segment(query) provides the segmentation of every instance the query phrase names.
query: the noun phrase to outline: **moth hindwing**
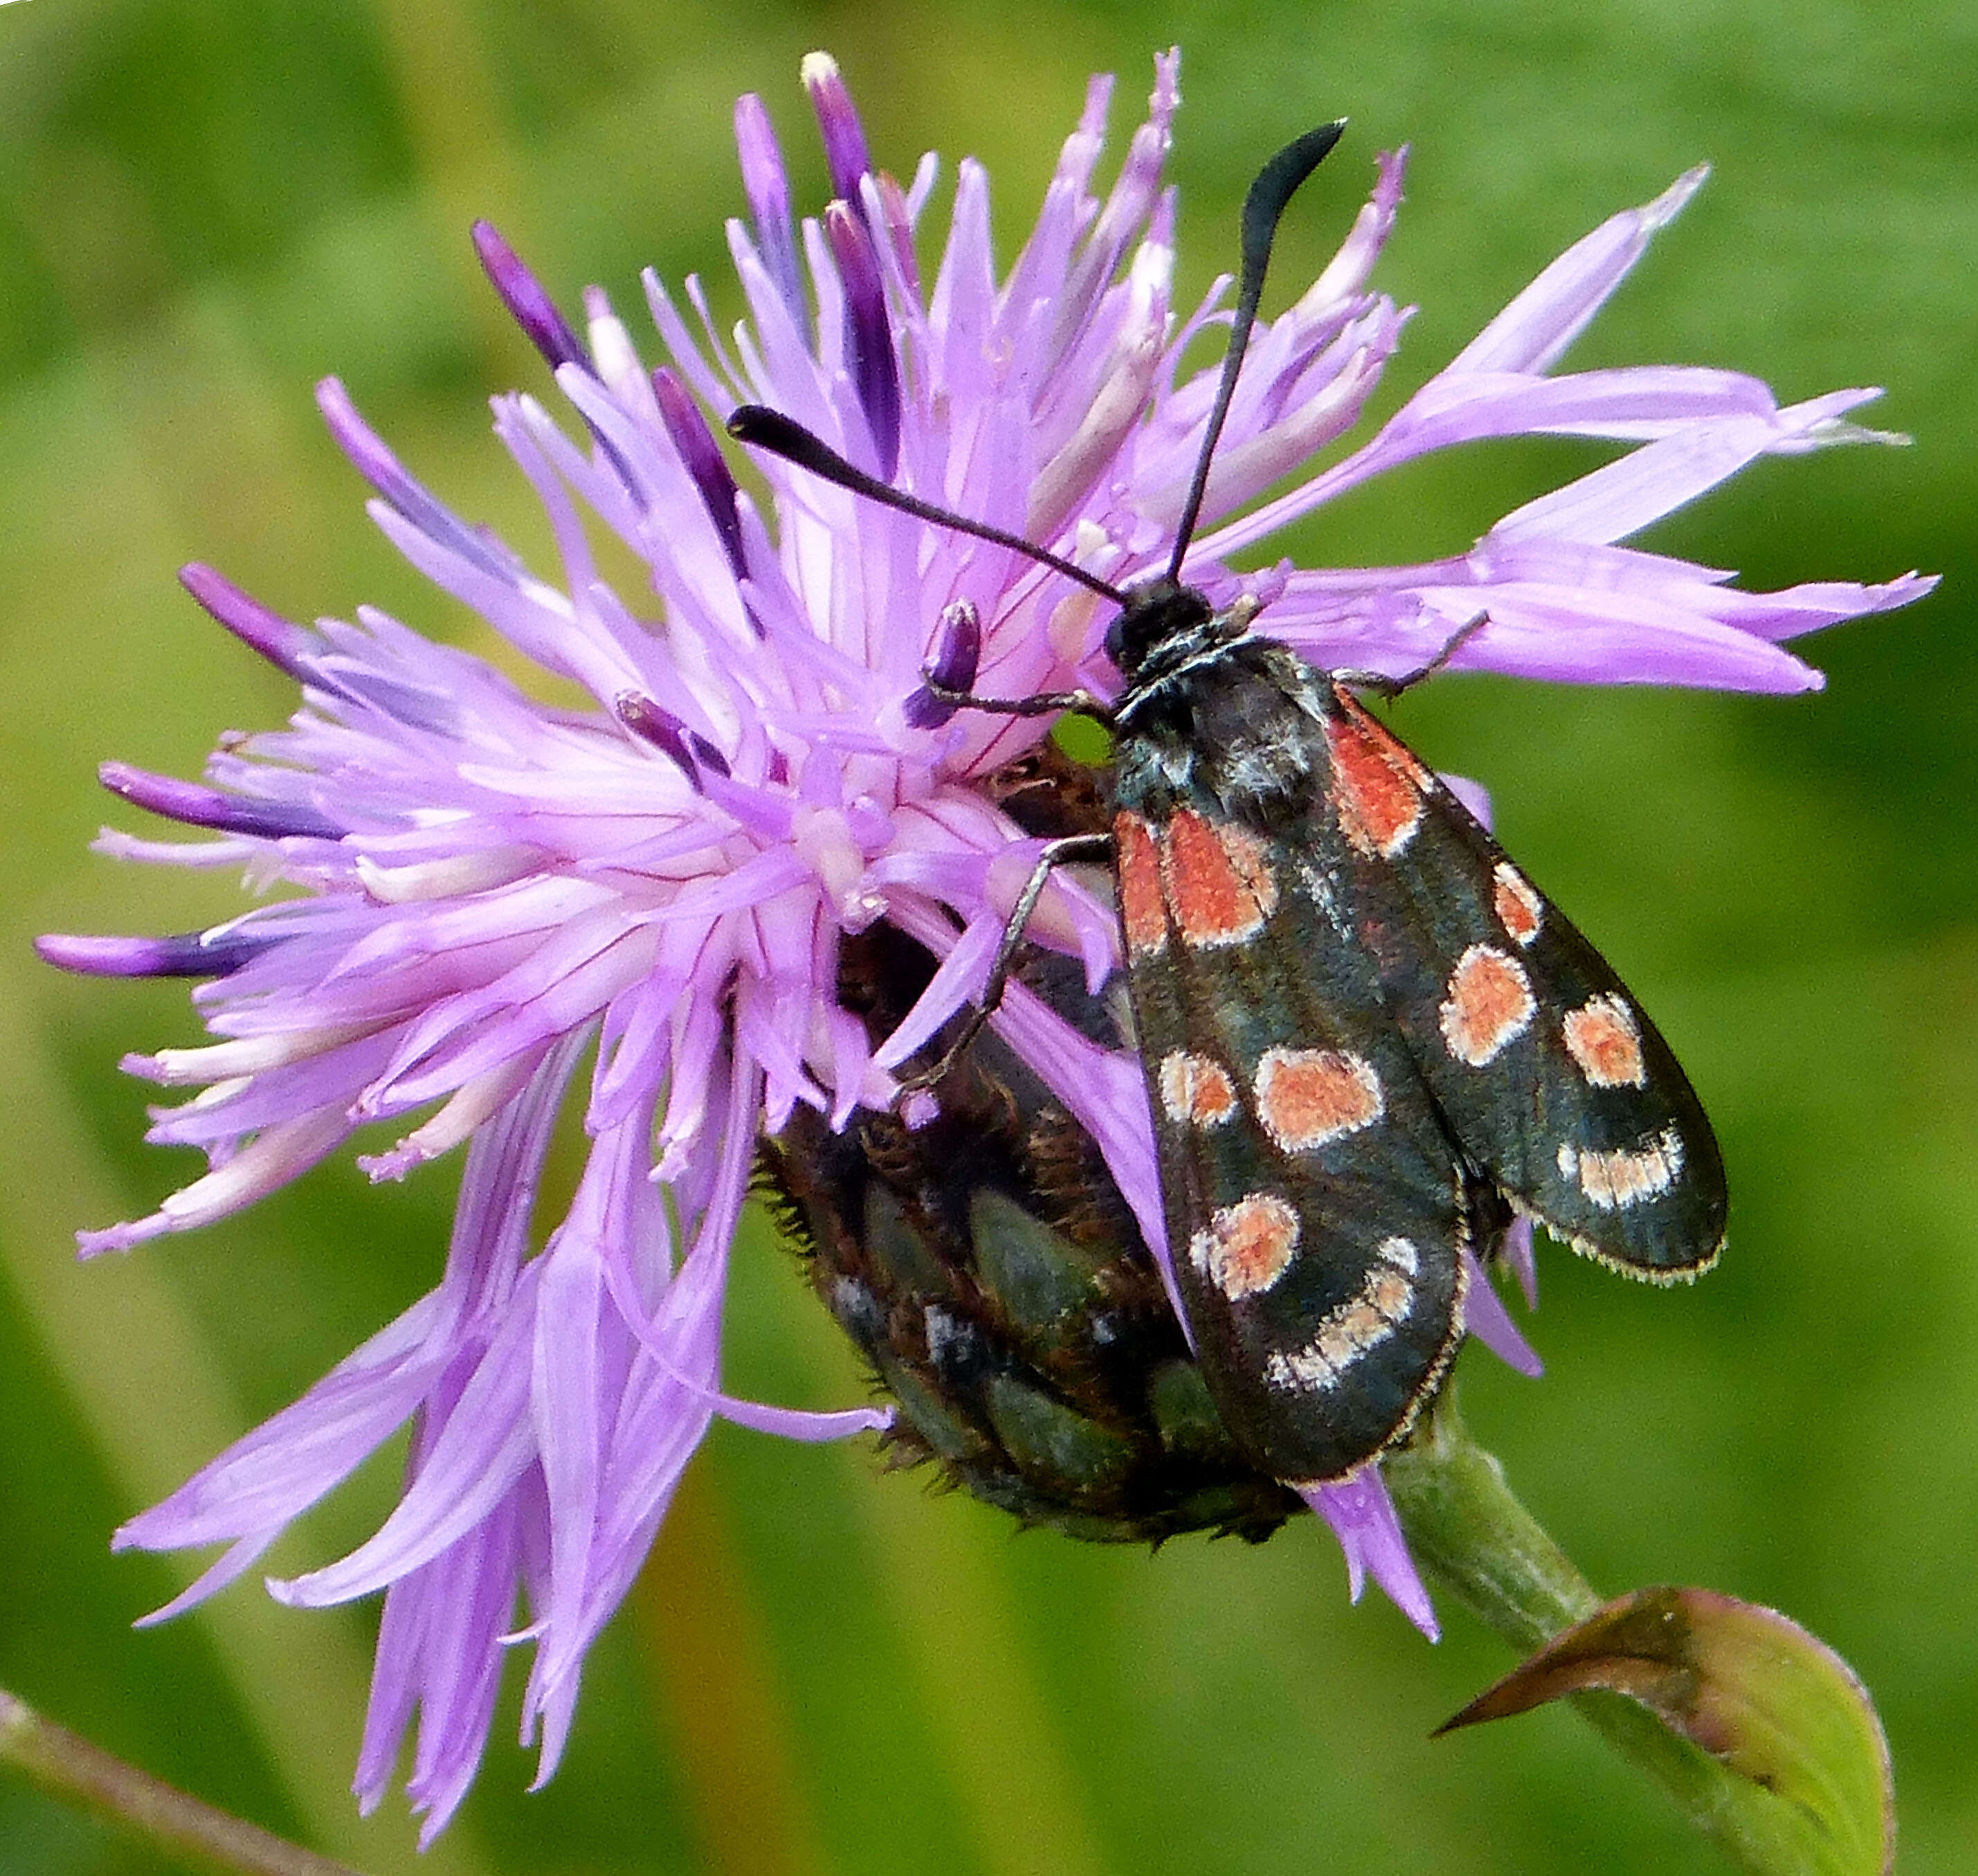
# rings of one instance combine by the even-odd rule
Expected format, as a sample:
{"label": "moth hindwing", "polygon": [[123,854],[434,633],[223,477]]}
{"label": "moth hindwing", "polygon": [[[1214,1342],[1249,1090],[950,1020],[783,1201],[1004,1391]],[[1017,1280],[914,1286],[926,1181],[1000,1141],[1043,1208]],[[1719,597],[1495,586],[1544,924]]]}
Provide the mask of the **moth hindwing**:
{"label": "moth hindwing", "polygon": [[[925,727],[963,707],[1023,715],[1082,710],[1114,731],[1112,849],[1126,971],[1156,1133],[1169,1249],[1207,1384],[1232,1436],[1275,1477],[1302,1485],[1346,1477],[1402,1435],[1435,1387],[1463,1333],[1467,1254],[1491,1253],[1517,1207],[1593,1256],[1650,1279],[1682,1279],[1707,1267],[1721,1247],[1726,1203],[1722,1162],[1707,1120],[1665,1044],[1597,952],[1541,897],[1449,790],[1360,705],[1350,680],[1249,634],[1254,601],[1219,610],[1179,577],[1259,304],[1275,228],[1292,194],[1339,138],[1337,124],[1299,137],[1263,167],[1243,208],[1242,273],[1227,354],[1165,573],[1123,590],[1046,548],[882,484],[781,413],[744,405],[729,419],[730,433],[872,499],[1018,551],[1116,604],[1105,647],[1123,681],[1111,706],[1081,691],[1004,700],[970,694],[980,642],[975,609],[962,606],[908,718]],[[937,1084],[986,1020],[1052,865],[1094,855],[1091,837],[1051,842],[1020,898],[975,1012],[919,1086]],[[1489,625],[1481,614],[1447,645],[1432,670]]]}

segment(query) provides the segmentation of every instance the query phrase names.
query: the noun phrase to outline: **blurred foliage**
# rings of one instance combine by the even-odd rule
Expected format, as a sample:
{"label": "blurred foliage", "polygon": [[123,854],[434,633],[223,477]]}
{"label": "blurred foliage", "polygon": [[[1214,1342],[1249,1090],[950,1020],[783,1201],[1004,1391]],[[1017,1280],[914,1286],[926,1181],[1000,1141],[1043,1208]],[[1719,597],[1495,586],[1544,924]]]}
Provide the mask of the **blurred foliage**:
{"label": "blurred foliage", "polygon": [[[469,217],[492,217],[567,304],[600,280],[633,311],[637,268],[706,273],[719,311],[733,97],[759,91],[780,124],[802,200],[819,198],[796,65],[813,45],[835,51],[878,149],[904,173],[924,147],[991,164],[1005,252],[1027,224],[1088,72],[1121,75],[1116,126],[1130,123],[1157,46],[1185,52],[1182,299],[1231,263],[1234,202],[1261,156],[1317,117],[1354,118],[1348,151],[1300,203],[1278,278],[1291,282],[1329,251],[1374,151],[1414,144],[1411,199],[1382,278],[1423,308],[1381,407],[1390,409],[1556,250],[1703,157],[1717,174],[1573,356],[1729,365],[1764,373],[1786,398],[1879,382],[1872,420],[1916,433],[1910,452],[1856,451],[1761,465],[1651,544],[1742,571],[1755,584],[1942,570],[1942,593],[1813,645],[1826,693],[1788,700],[1568,691],[1452,679],[1401,706],[1401,724],[1438,764],[1482,776],[1534,874],[1607,949],[1672,1038],[1716,1117],[1733,1173],[1732,1249],[1693,1292],[1652,1293],[1553,1253],[1535,1385],[1466,1357],[1478,1434],[1503,1455],[1527,1502],[1606,1591],[1692,1582],[1791,1613],[1854,1664],[1878,1699],[1896,1759],[1905,1868],[1969,1868],[1978,1798],[1978,1626],[1963,1552],[1978,1517],[1978,637],[1972,620],[1978,297],[1978,19],[1967,4],[1875,10],[1840,0],[961,1],[939,11],[780,5],[779,0],[32,0],[0,9],[0,1683],[159,1773],[375,1871],[412,1870],[411,1835],[397,1805],[358,1821],[346,1791],[373,1611],[301,1615],[238,1586],[198,1616],[134,1634],[125,1625],[187,1579],[185,1561],[106,1552],[108,1534],[428,1285],[456,1170],[373,1192],[347,1164],[194,1238],[76,1268],[68,1233],[145,1209],[186,1174],[140,1143],[141,1094],[114,1070],[124,1050],[190,1038],[182,990],[88,985],[41,971],[25,950],[39,930],[179,928],[233,908],[230,882],[147,876],[91,859],[92,765],[112,756],[194,774],[215,733],[280,720],[286,690],[177,593],[172,571],[197,556],[289,611],[346,614],[373,601],[442,634],[471,630],[364,524],[356,480],[319,435],[309,385],[332,369],[423,477],[529,550],[544,538],[521,481],[487,435],[485,396],[517,382],[545,388],[477,276],[463,236]],[[418,1867],[451,1871],[1500,1872],[1698,1868],[1705,1856],[1567,1715],[1431,1744],[1428,1730],[1508,1664],[1460,1617],[1429,1649],[1378,1598],[1350,1609],[1342,1569],[1307,1520],[1260,1550],[1192,1541],[1145,1554],[1016,1540],[1005,1520],[957,1499],[932,1500],[858,1450],[815,1451],[725,1431],[692,1477],[647,1588],[597,1653],[576,1738],[554,1784],[524,1796],[531,1766],[505,1721],[460,1823]],[[1447,550],[1589,459],[1566,445],[1481,448],[1417,467],[1313,521],[1301,558],[1366,560]],[[743,1247],[731,1383],[817,1405],[858,1398],[859,1377],[786,1258],[764,1236]],[[0,1786],[0,1869],[134,1876],[157,1866],[113,1838],[11,1786]],[[390,1503],[389,1464],[371,1467],[270,1560],[320,1560],[362,1536]]]}

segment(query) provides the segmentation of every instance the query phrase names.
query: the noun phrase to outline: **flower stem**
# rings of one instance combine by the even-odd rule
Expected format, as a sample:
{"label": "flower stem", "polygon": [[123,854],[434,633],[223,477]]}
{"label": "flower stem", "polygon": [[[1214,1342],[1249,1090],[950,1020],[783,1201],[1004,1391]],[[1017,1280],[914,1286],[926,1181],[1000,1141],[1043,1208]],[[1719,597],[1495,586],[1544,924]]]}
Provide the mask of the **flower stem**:
{"label": "flower stem", "polygon": [[[1384,1462],[1384,1472],[1414,1558],[1440,1586],[1505,1639],[1526,1653],[1602,1607],[1603,1600],[1510,1491],[1500,1461],[1474,1442],[1460,1416],[1452,1384],[1411,1442]],[[1594,1692],[1572,1694],[1570,1702],[1607,1742],[1669,1796],[1685,1816],[1739,1868],[1760,1876],[1791,1876],[1826,1866],[1814,1825],[1800,1812],[1671,1730],[1645,1707],[1618,1694]]]}
{"label": "flower stem", "polygon": [[349,1868],[203,1803],[115,1757],[78,1735],[43,1718],[4,1689],[0,1689],[0,1763],[14,1767],[48,1795],[91,1811],[197,1867],[243,1873],[243,1876],[356,1876]]}

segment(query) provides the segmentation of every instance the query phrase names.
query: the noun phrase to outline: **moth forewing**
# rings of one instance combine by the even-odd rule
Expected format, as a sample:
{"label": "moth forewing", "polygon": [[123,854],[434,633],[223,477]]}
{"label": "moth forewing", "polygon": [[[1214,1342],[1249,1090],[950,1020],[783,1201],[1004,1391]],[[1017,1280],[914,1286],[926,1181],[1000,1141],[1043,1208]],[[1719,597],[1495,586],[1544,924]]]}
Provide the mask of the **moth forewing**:
{"label": "moth forewing", "polygon": [[1325,777],[1317,723],[1284,689],[1289,655],[1255,643],[1174,677],[1128,718],[1117,746],[1116,841],[1129,979],[1158,1143],[1169,1249],[1206,1378],[1232,1433],[1275,1476],[1311,1484],[1348,1474],[1405,1432],[1461,1338],[1465,1250],[1493,1215],[1437,1110],[1412,1054],[1384,1011],[1373,958],[1346,938],[1308,883],[1339,865],[1318,796]]}

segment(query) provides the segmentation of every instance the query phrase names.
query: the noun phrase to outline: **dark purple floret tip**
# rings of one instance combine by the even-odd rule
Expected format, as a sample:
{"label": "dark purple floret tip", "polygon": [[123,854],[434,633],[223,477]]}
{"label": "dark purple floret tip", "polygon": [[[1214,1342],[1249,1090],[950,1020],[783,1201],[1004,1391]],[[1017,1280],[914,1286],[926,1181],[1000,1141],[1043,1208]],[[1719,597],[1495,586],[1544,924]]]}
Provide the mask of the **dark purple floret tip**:
{"label": "dark purple floret tip", "polygon": [[651,380],[660,413],[669,435],[697,488],[719,535],[730,564],[738,577],[746,574],[743,534],[736,507],[739,489],[700,409],[676,374],[663,366],[652,371]]}
{"label": "dark purple floret tip", "polygon": [[901,395],[898,366],[878,257],[864,223],[842,203],[833,203],[825,210],[825,227],[844,284],[847,359],[875,451],[881,479],[890,481],[897,468],[901,412]]}
{"label": "dark purple floret tip", "polygon": [[643,694],[630,691],[620,693],[614,700],[614,711],[621,723],[634,735],[666,755],[699,792],[703,786],[693,753],[689,747],[686,729],[680,720]]}
{"label": "dark purple floret tip", "polygon": [[716,746],[697,732],[689,732],[688,741],[695,760],[704,769],[723,779],[729,778],[732,768],[726,758]]}
{"label": "dark purple floret tip", "polygon": [[249,837],[276,839],[294,837],[339,839],[346,829],[305,804],[257,801],[198,784],[154,774],[119,762],[105,762],[98,770],[102,785],[111,792],[149,812],[185,824]]}
{"label": "dark purple floret tip", "polygon": [[179,576],[183,587],[210,615],[255,651],[292,677],[303,677],[304,661],[318,647],[313,633],[281,616],[237,587],[210,567],[194,561],[180,568]]}
{"label": "dark purple floret tip", "polygon": [[817,117],[834,194],[857,207],[860,199],[860,183],[872,167],[862,125],[835,61],[825,53],[815,51],[804,57],[800,73]]}
{"label": "dark purple floret tip", "polygon": [[516,320],[553,369],[567,362],[591,370],[590,356],[543,287],[491,223],[483,220],[473,224],[472,237],[476,252],[492,284]]}
{"label": "dark purple floret tip", "polygon": [[236,933],[193,933],[158,936],[117,936],[51,934],[35,939],[36,953],[50,965],[81,974],[104,977],[212,978],[231,974],[269,948],[270,941]]}
{"label": "dark purple floret tip", "polygon": [[934,687],[948,692],[971,692],[977,674],[981,639],[980,614],[973,603],[964,599],[950,604],[941,614],[940,634],[931,662],[925,668],[928,683],[914,692],[905,707],[905,718],[910,726],[925,730],[941,727],[954,715],[957,706],[934,695]]}

